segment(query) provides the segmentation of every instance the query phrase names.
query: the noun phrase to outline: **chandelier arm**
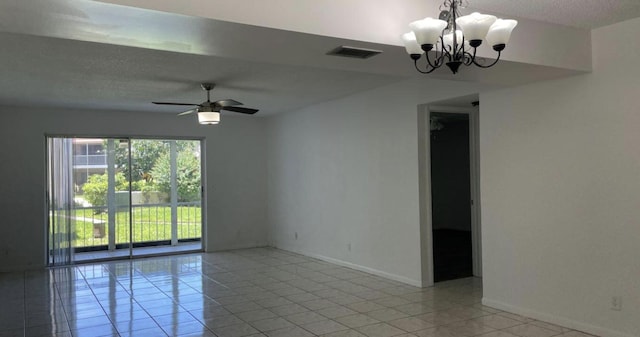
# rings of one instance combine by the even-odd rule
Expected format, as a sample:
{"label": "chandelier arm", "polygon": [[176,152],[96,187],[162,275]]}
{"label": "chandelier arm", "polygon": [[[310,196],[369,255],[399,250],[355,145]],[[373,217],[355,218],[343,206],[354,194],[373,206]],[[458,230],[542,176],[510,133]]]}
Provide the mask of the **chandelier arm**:
{"label": "chandelier arm", "polygon": [[432,68],[436,69],[440,67],[443,63],[444,53],[441,52],[439,57],[438,55],[437,48],[436,51],[436,57],[433,64],[431,61],[428,52],[425,53],[425,55],[428,65]]}
{"label": "chandelier arm", "polygon": [[436,69],[438,68],[434,67],[429,68],[430,64],[426,67],[427,70],[425,71],[420,69],[418,65],[418,60],[414,60],[415,69],[419,72],[423,74],[428,74],[432,72]]}
{"label": "chandelier arm", "polygon": [[470,65],[471,64],[468,60],[469,57],[471,57],[471,54],[465,50],[465,39],[463,36],[462,40],[455,53],[455,59],[461,61],[466,65]]}
{"label": "chandelier arm", "polygon": [[473,64],[481,68],[489,68],[497,64],[500,59],[501,55],[501,51],[498,51],[498,56],[494,62],[488,65],[482,65],[475,61],[475,55],[473,59]]}
{"label": "chandelier arm", "polygon": [[462,60],[463,60],[463,64],[466,66],[469,66],[474,63],[474,62],[476,58],[476,48],[474,48],[473,56],[472,54],[468,52],[464,52]]}

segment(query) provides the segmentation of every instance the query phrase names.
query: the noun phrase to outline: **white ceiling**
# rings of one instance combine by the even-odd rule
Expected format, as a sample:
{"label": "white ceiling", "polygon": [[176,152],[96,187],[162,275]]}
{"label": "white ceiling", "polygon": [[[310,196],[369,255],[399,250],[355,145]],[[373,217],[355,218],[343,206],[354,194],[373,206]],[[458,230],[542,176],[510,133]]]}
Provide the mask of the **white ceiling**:
{"label": "white ceiling", "polygon": [[[214,99],[232,98],[261,110],[259,116],[289,111],[418,76],[402,47],[335,38],[219,21],[85,0],[2,0],[0,8],[0,105],[106,109],[140,111],[179,112],[182,108],[155,106],[150,101],[202,102],[205,96],[199,87],[199,83],[212,81],[219,84],[211,94]],[[471,81],[503,86],[573,75],[575,71],[504,61],[488,72],[473,68],[454,76],[442,69],[424,78],[426,83],[436,79]],[[357,60],[325,56],[326,51],[340,45],[351,45],[382,50],[383,54],[368,60]],[[473,5],[488,6],[498,3],[521,4],[535,1],[475,0]]]}
{"label": "white ceiling", "polygon": [[575,27],[591,29],[604,26],[634,18],[640,17],[640,0],[469,0],[469,6],[479,10],[490,12],[500,13],[508,17],[514,16]]}
{"label": "white ceiling", "polygon": [[0,57],[0,101],[3,105],[32,106],[41,106],[171,112],[179,112],[185,108],[152,105],[150,101],[172,101],[194,103],[201,103],[207,97],[198,84],[204,82],[213,82],[218,84],[212,93],[212,100],[231,98],[242,102],[248,107],[260,108],[263,115],[295,109],[397,81],[398,77],[393,76],[306,67],[256,63],[212,56],[188,54],[89,42],[5,33],[0,33],[0,43],[3,47]]}

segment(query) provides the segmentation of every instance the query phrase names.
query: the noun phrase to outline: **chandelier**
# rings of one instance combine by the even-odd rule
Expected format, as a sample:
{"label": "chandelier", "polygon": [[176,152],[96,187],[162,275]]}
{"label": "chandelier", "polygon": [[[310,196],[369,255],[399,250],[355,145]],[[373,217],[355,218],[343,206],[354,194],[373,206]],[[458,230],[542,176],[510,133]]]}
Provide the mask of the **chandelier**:
{"label": "chandelier", "polygon": [[[467,7],[467,0],[445,0],[440,7],[440,19],[428,18],[410,23],[411,32],[404,34],[402,38],[407,52],[413,61],[417,70],[421,73],[428,74],[446,64],[455,75],[461,65],[469,66],[473,65],[483,68],[488,68],[493,66],[499,61],[501,54],[509,40],[512,32],[517,24],[517,20],[507,20],[499,19],[494,16],[482,14],[476,12],[469,15],[461,16],[458,9]],[[475,56],[477,49],[485,40],[497,53],[497,57],[494,62],[484,65],[484,59]],[[424,53],[427,64],[422,69],[418,63]],[[431,51],[434,55],[430,56]]]}

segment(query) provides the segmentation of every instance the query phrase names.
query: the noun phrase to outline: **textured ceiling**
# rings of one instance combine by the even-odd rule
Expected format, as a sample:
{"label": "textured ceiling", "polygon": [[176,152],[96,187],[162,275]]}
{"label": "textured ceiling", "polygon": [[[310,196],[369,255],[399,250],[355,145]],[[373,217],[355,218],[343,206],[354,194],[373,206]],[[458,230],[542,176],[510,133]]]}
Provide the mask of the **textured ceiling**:
{"label": "textured ceiling", "polygon": [[293,110],[397,81],[399,77],[347,71],[285,65],[269,65],[218,57],[188,54],[70,40],[5,33],[0,33],[0,44],[4,48],[0,55],[0,104],[20,106],[59,107],[169,112],[177,113],[188,109],[184,107],[152,105],[151,101],[168,101],[200,103],[206,99],[206,95],[201,89],[199,83],[212,82],[217,84],[211,95],[213,100],[232,98],[244,103],[246,107],[259,108],[261,115]]}
{"label": "textured ceiling", "polygon": [[483,11],[498,13],[508,16],[514,16],[575,27],[591,29],[604,26],[634,18],[640,17],[640,0],[469,0],[469,7]]}

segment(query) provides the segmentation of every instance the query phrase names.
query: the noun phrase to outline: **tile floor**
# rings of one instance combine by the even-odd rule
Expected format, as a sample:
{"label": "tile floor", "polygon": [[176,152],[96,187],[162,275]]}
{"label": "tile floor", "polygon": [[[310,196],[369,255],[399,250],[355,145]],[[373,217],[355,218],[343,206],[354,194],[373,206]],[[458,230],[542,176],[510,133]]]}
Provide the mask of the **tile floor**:
{"label": "tile floor", "polygon": [[238,336],[301,337],[312,336],[345,337],[427,336],[544,337],[556,336],[583,337],[588,335],[557,326],[481,306],[481,280],[473,278],[440,283],[436,287],[421,289],[276,249],[260,248],[216,253],[205,253],[84,265],[33,272],[0,274],[0,336],[92,336],[181,336],[234,337]]}

